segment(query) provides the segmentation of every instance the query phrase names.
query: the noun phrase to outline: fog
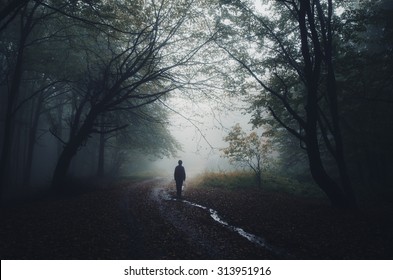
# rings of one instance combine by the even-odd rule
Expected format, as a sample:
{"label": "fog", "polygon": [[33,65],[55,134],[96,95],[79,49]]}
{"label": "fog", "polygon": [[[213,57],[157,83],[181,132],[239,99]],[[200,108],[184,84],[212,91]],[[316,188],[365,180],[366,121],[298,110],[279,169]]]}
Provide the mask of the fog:
{"label": "fog", "polygon": [[[333,204],[351,198],[350,204],[354,205],[356,191],[368,199],[368,192],[383,197],[391,191],[392,171],[393,111],[390,54],[393,37],[386,22],[392,10],[391,1],[383,0],[372,7],[365,2],[356,6],[341,2],[329,8],[325,17],[318,6],[316,17],[322,23],[298,25],[314,17],[293,14],[298,8],[288,9],[287,2],[269,5],[264,1],[244,1],[245,9],[236,10],[231,1],[215,5],[191,1],[187,8],[178,10],[178,3],[163,0],[161,7],[154,1],[101,1],[104,9],[118,14],[108,15],[87,5],[80,18],[67,16],[68,11],[79,11],[81,1],[68,1],[71,7],[57,7],[57,0],[49,6],[36,1],[23,1],[25,6],[11,5],[2,11],[0,62],[3,67],[0,72],[0,99],[0,194],[10,192],[18,195],[42,186],[58,190],[67,190],[72,180],[124,176],[146,173],[172,178],[173,170],[179,159],[183,160],[189,177],[208,171],[227,171],[235,168],[220,152],[228,145],[223,139],[237,122],[248,135],[252,129],[250,114],[255,114],[254,122],[273,132],[265,134],[266,148],[259,156],[280,155],[277,161],[265,161],[262,167],[283,177],[314,178],[316,184],[326,190],[326,182],[331,182],[331,192],[343,197],[331,197]],[[335,12],[335,35],[329,32],[331,22],[325,22],[333,8]],[[311,37],[314,47],[305,44]],[[362,21],[351,17],[362,14]],[[84,18],[87,14],[91,17],[87,23]],[[250,105],[252,113],[245,113]],[[314,6],[321,1],[311,1]]]}
{"label": "fog", "polygon": [[182,148],[175,156],[156,160],[152,163],[152,169],[162,175],[171,177],[175,166],[180,158],[183,162],[189,178],[204,172],[227,171],[237,168],[230,164],[227,158],[222,157],[222,153],[220,149],[224,148],[228,145],[223,139],[234,124],[239,123],[247,133],[252,130],[252,126],[249,122],[251,116],[245,112],[246,104],[242,102],[240,97],[230,97],[226,96],[225,99],[221,99],[219,104],[209,103],[209,100],[199,100],[199,102],[188,101],[184,98],[178,97],[174,97],[170,102],[171,109],[173,109],[169,120],[171,124],[170,130],[175,139],[178,141]]}

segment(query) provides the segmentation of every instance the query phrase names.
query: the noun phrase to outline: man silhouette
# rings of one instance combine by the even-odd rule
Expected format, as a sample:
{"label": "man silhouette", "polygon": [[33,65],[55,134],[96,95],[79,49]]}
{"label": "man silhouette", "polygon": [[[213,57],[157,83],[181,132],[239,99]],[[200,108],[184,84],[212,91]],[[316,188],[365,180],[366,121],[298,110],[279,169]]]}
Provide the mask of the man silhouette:
{"label": "man silhouette", "polygon": [[186,177],[186,175],[184,167],[182,165],[182,160],[179,160],[178,162],[178,166],[176,166],[174,173],[174,178],[176,182],[176,186],[177,196],[179,198],[181,198],[181,195],[183,183],[185,181]]}

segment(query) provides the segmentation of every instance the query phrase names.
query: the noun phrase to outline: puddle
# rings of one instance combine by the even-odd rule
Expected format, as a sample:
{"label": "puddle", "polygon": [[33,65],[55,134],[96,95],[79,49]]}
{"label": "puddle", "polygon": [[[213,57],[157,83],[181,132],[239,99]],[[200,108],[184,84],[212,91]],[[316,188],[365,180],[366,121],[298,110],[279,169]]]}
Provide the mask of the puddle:
{"label": "puddle", "polygon": [[217,211],[211,208],[186,200],[182,199],[177,199],[172,197],[165,191],[161,193],[163,199],[169,201],[176,201],[184,203],[189,205],[195,207],[208,211],[212,219],[226,228],[238,234],[244,238],[255,244],[268,250],[278,256],[284,258],[293,258],[293,256],[284,250],[268,243],[264,238],[245,231],[242,228],[231,225],[227,222],[219,215]]}

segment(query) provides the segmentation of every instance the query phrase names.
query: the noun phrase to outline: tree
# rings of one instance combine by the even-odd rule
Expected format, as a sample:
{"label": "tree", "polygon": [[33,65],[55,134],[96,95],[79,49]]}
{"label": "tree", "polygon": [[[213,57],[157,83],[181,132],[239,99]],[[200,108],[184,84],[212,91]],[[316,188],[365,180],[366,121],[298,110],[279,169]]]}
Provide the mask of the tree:
{"label": "tree", "polygon": [[[167,113],[160,103],[154,103],[141,107],[136,110],[116,112],[116,114],[112,114],[101,120],[98,133],[99,133],[98,147],[97,176],[112,175],[120,170],[126,159],[130,158],[135,154],[140,154],[149,155],[150,158],[154,158],[166,156],[173,156],[180,147],[176,140],[172,136],[168,130],[167,125]],[[119,127],[123,123],[127,123],[127,127],[112,133],[107,133],[117,122]],[[123,160],[113,160],[119,154],[123,154]],[[111,162],[115,165],[111,167]]]}
{"label": "tree", "polygon": [[[169,93],[180,93],[196,86],[196,76],[192,67],[199,65],[195,55],[208,41],[203,32],[196,33],[201,27],[194,23],[203,15],[195,7],[196,1],[185,0],[174,3],[166,1],[71,1],[63,0],[47,1],[26,0],[22,1],[3,1],[0,5],[0,13],[5,16],[0,18],[0,91],[0,127],[1,131],[0,172],[1,190],[29,184],[32,169],[37,171],[36,148],[52,159],[53,148],[57,149],[59,158],[56,164],[49,162],[45,165],[46,172],[51,172],[51,166],[57,166],[53,172],[53,186],[60,186],[69,169],[72,160],[80,151],[91,160],[95,159],[94,165],[97,173],[102,173],[109,167],[110,158],[117,153],[122,155],[141,151],[159,156],[171,153],[178,147],[167,129],[167,116],[156,102],[165,100]],[[163,139],[160,146],[155,145],[157,139]],[[48,136],[48,127],[54,137]],[[82,165],[76,162],[74,166]]]}
{"label": "tree", "polygon": [[[133,31],[126,34],[118,34],[119,40],[113,40],[113,34],[94,34],[93,39],[99,42],[99,51],[90,42],[82,48],[86,53],[86,73],[83,79],[74,84],[74,89],[72,93],[74,113],[71,122],[70,131],[68,140],[64,141],[64,148],[60,156],[55,169],[52,182],[53,187],[61,187],[72,159],[79,149],[88,139],[92,133],[96,132],[99,118],[108,112],[129,110],[131,111],[155,102],[166,95],[187,85],[187,80],[175,73],[176,69],[185,68],[199,49],[203,46],[205,42],[195,45],[185,44],[179,33],[185,22],[192,4],[186,1],[179,7],[179,3],[169,4],[164,1],[157,3],[153,2],[149,3],[145,2],[145,9],[141,9],[145,21],[133,23]],[[111,132],[126,126],[112,127]],[[179,46],[176,53],[171,51],[175,46]]]}
{"label": "tree", "polygon": [[391,186],[393,165],[391,159],[393,155],[391,144],[393,140],[393,100],[392,96],[393,84],[391,78],[393,74],[392,48],[393,42],[393,26],[390,18],[393,8],[393,2],[384,0],[385,1],[362,1],[358,5],[346,7],[345,11],[342,16],[342,23],[339,27],[340,43],[336,47],[338,55],[336,59],[337,79],[338,87],[341,91],[341,104],[343,113],[342,118],[344,133],[344,138],[353,180],[358,186],[365,201],[387,199]]}
{"label": "tree", "polygon": [[269,150],[269,144],[266,140],[258,136],[256,132],[251,132],[248,136],[241,128],[240,124],[236,124],[224,139],[225,141],[229,143],[228,147],[221,150],[223,153],[224,157],[229,158],[230,163],[240,164],[240,166],[250,168],[254,172],[258,187],[261,187],[261,182],[263,166],[263,161],[267,159],[267,157]]}
{"label": "tree", "polygon": [[[28,113],[23,111],[27,106],[38,99],[37,106],[41,106],[44,92],[48,90],[54,81],[44,71],[37,75],[37,69],[27,63],[33,47],[51,38],[48,26],[45,26],[45,34],[42,33],[43,21],[49,22],[51,18],[51,13],[47,14],[42,8],[39,1],[15,1],[16,7],[10,2],[7,7],[12,7],[12,16],[1,19],[6,22],[0,31],[1,41],[1,62],[4,67],[1,76],[2,91],[4,92],[0,99],[5,103],[2,107],[1,117],[4,121],[2,129],[1,146],[0,171],[0,183],[1,187],[0,192],[10,181],[11,169],[12,163],[19,164],[19,157],[12,157],[13,150],[15,149],[19,152],[21,145],[17,145],[15,138],[15,132],[22,133],[17,129],[17,124],[23,124],[25,120],[24,114]],[[29,139],[27,161],[31,160],[33,146],[35,134],[35,128],[38,121],[40,110],[35,110],[38,115],[32,116],[33,121],[29,135]],[[41,77],[35,82],[31,82],[30,77]],[[26,162],[26,169],[29,169],[30,163]],[[26,181],[29,176],[26,171]],[[3,11],[7,11],[6,7]]]}
{"label": "tree", "polygon": [[[252,9],[250,1],[222,1],[222,14],[218,26],[224,36],[216,42],[259,84],[264,96],[268,95],[267,106],[269,112],[276,121],[289,132],[298,138],[307,154],[311,175],[333,204],[338,207],[356,207],[356,202],[344,155],[344,151],[340,120],[340,114],[338,101],[339,95],[337,88],[334,64],[334,8],[333,1],[311,1],[307,0],[293,1],[276,1],[269,6],[270,16],[262,14]],[[328,173],[324,159],[324,150],[329,152],[330,158],[334,161],[337,174]],[[238,39],[248,46],[248,52],[236,46]],[[242,40],[232,30],[234,25]]]}

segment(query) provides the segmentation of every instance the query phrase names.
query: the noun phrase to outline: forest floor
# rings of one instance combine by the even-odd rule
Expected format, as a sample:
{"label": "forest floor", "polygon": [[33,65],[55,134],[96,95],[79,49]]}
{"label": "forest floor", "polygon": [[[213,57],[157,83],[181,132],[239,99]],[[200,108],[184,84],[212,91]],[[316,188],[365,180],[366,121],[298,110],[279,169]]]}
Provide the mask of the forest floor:
{"label": "forest floor", "polygon": [[33,200],[6,205],[1,208],[0,249],[0,259],[393,259],[393,209],[386,206],[364,211],[343,213],[330,207],[325,201],[258,189],[197,188],[191,187],[185,189],[183,200],[174,199],[174,185],[159,178],[141,181],[124,180],[120,182],[103,184],[98,188],[75,188],[66,195],[60,196],[48,196]]}

